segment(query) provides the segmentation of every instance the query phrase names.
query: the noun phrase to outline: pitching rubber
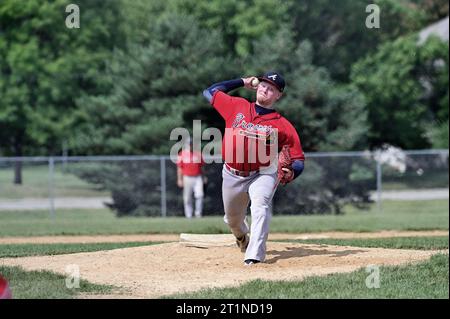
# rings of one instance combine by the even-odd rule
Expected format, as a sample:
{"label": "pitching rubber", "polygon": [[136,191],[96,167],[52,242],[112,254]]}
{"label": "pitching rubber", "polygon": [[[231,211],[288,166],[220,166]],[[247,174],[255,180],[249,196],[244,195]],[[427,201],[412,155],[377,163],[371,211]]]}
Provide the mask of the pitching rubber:
{"label": "pitching rubber", "polygon": [[221,247],[236,246],[236,241],[235,237],[231,234],[194,234],[180,233],[180,244],[190,247],[206,248],[211,247]]}

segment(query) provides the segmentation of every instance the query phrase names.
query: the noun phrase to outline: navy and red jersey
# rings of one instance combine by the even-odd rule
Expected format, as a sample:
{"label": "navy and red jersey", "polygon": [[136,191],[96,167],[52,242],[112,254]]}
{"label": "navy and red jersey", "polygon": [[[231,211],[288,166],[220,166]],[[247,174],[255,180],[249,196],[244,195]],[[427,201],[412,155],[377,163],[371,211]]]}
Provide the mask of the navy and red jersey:
{"label": "navy and red jersey", "polygon": [[201,153],[185,149],[178,154],[177,165],[181,170],[183,175],[190,176],[197,176],[202,174],[201,168],[205,164],[203,159]]}
{"label": "navy and red jersey", "polygon": [[[225,133],[222,144],[222,157],[227,164],[233,168],[242,171],[253,171],[263,167],[269,166],[272,161],[284,145],[289,145],[292,159],[304,161],[305,158],[298,133],[289,121],[275,111],[267,114],[258,114],[255,109],[255,103],[250,102],[243,98],[231,96],[219,90],[214,93],[210,102],[219,113],[225,121],[226,127]],[[277,145],[277,152],[269,152],[275,145]],[[264,154],[271,154],[270,163]],[[273,142],[277,139],[277,143]],[[259,149],[263,146],[263,150]]]}

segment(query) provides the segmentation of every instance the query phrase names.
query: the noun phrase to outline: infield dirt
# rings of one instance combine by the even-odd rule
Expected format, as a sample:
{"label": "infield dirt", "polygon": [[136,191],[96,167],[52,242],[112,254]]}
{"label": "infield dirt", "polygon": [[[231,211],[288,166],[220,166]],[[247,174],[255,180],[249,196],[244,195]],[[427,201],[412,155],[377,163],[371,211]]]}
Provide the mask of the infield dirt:
{"label": "infield dirt", "polygon": [[349,272],[371,265],[399,265],[426,260],[440,251],[409,250],[372,248],[275,242],[268,241],[266,262],[249,267],[243,265],[243,254],[235,247],[215,247],[205,248],[187,247],[177,242],[154,245],[94,252],[61,255],[0,259],[0,265],[20,266],[27,270],[47,270],[66,275],[66,265],[79,265],[81,278],[97,284],[113,285],[122,288],[111,295],[103,296],[93,296],[83,295],[82,298],[156,298],[174,293],[194,291],[204,288],[235,286],[254,279],[273,280],[300,280],[310,276]]}

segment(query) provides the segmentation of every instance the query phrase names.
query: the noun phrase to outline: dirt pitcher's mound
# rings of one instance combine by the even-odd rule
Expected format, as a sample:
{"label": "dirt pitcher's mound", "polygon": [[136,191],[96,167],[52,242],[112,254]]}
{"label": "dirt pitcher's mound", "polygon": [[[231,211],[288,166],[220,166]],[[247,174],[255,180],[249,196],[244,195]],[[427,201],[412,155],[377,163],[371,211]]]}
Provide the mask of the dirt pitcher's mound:
{"label": "dirt pitcher's mound", "polygon": [[204,288],[237,285],[253,279],[278,280],[288,280],[301,279],[307,276],[320,275],[341,272],[350,272],[368,265],[396,265],[428,259],[435,251],[425,251],[320,245],[268,242],[266,263],[243,267],[243,254],[235,247],[196,248],[183,246],[179,243],[172,243],[95,252],[48,256],[0,259],[0,265],[12,265],[21,266],[27,270],[49,270],[67,275],[66,266],[75,264],[79,266],[81,278],[94,283],[115,285],[125,288],[131,297],[142,298],[155,298],[163,295],[186,291],[194,291]]}

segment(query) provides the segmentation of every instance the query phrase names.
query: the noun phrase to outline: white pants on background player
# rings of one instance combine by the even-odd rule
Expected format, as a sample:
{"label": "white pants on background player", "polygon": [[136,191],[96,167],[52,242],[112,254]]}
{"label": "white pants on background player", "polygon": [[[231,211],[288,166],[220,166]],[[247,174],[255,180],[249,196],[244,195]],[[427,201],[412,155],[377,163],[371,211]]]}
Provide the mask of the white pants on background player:
{"label": "white pants on background player", "polygon": [[193,194],[195,199],[195,217],[202,217],[203,201],[204,194],[203,185],[203,180],[202,175],[195,176],[191,176],[183,175],[183,194],[184,210],[186,218],[193,218],[194,208]]}
{"label": "white pants on background player", "polygon": [[245,177],[235,175],[224,167],[222,173],[223,179],[222,190],[224,207],[225,213],[224,220],[229,226],[233,234],[239,239],[250,231],[246,220],[247,208],[250,201],[251,220],[250,241],[245,254],[245,260],[250,259],[264,261],[266,254],[266,243],[269,232],[269,225],[272,215],[272,200],[277,180],[277,173],[272,170],[262,171],[255,171],[252,175]]}

